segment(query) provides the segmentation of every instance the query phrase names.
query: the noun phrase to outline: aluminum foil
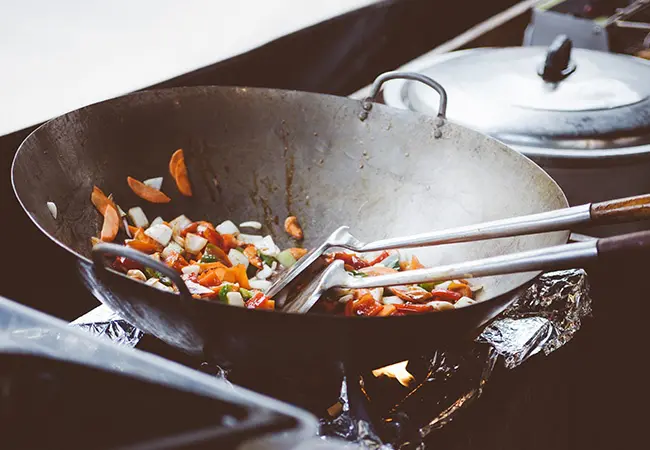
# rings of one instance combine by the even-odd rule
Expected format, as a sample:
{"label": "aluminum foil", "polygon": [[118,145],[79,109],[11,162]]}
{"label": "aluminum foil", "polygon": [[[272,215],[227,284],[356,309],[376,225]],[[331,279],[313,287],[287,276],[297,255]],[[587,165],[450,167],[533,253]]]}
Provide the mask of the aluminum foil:
{"label": "aluminum foil", "polygon": [[[424,448],[425,437],[454,419],[458,412],[480,396],[496,363],[500,361],[509,369],[516,367],[534,355],[542,352],[547,355],[568,342],[580,328],[581,320],[591,314],[591,303],[587,273],[581,269],[545,273],[519,297],[498,319],[491,323],[475,341],[465,347],[436,351],[415,361],[409,361],[405,368],[413,378],[407,387],[390,377],[365,374],[358,380],[345,380],[338,402],[340,413],[335,417],[321,418],[321,433],[326,436],[334,436],[358,443],[364,448],[379,449]],[[362,392],[362,401],[351,401],[349,392],[355,390]]]}
{"label": "aluminum foil", "polygon": [[[456,348],[432,350],[430,354],[404,363],[398,372],[403,378],[401,382],[396,375],[367,373],[343,378],[338,398],[332,399],[332,405],[321,419],[320,434],[326,442],[328,437],[342,438],[363,448],[380,449],[423,448],[426,436],[443,427],[456,417],[457,413],[479,397],[496,364],[500,361],[508,368],[514,368],[540,352],[548,354],[567,343],[580,328],[581,320],[591,314],[591,303],[587,274],[580,269],[544,273],[496,320],[489,325],[475,341]],[[76,320],[72,324],[125,345],[135,346],[144,334],[102,305]],[[203,363],[198,369],[222,377],[227,377],[227,373],[217,367]]]}
{"label": "aluminum foil", "polygon": [[80,328],[93,334],[101,337],[105,337],[119,344],[131,347],[135,347],[143,337],[144,333],[123,319],[106,306],[101,305],[73,321],[70,325]]}

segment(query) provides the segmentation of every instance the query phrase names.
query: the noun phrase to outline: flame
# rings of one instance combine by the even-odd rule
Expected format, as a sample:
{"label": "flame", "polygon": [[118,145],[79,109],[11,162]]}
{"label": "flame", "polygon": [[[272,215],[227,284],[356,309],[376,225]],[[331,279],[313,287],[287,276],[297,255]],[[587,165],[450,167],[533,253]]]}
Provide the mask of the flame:
{"label": "flame", "polygon": [[372,373],[375,377],[386,376],[397,379],[399,383],[406,387],[408,387],[415,379],[413,375],[407,371],[406,366],[407,368],[408,361],[403,361],[398,363],[397,363],[377,369],[372,371]]}

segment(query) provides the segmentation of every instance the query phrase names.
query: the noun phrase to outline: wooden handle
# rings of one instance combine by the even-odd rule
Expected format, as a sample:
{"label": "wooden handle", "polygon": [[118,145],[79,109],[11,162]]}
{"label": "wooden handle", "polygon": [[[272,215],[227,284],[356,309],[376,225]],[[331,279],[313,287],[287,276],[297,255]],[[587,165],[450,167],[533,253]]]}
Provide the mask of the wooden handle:
{"label": "wooden handle", "polygon": [[634,263],[643,262],[647,261],[650,256],[650,231],[640,231],[642,232],[631,233],[613,237],[598,239],[597,246],[599,260],[606,259],[620,261],[628,261]]}
{"label": "wooden handle", "polygon": [[590,209],[591,219],[597,223],[606,223],[650,219],[650,194],[643,195],[619,199],[592,204]]}

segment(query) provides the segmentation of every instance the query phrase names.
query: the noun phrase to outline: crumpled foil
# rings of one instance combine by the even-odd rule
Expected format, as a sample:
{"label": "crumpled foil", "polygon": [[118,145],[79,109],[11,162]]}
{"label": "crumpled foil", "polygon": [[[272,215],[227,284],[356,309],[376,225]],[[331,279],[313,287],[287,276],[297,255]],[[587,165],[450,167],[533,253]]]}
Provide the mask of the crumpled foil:
{"label": "crumpled foil", "polygon": [[[476,340],[452,349],[434,350],[428,355],[407,361],[400,375],[408,377],[400,382],[397,376],[365,374],[343,377],[338,397],[321,420],[320,434],[327,441],[327,437],[342,438],[363,448],[388,449],[424,448],[424,439],[434,431],[443,427],[456,417],[457,413],[479,397],[497,362],[501,360],[508,369],[516,367],[540,352],[547,355],[568,342],[580,328],[581,320],[591,314],[591,302],[587,274],[582,268],[544,273],[497,319],[487,326]],[[144,334],[102,305],[71,323],[125,345],[135,346]],[[209,367],[204,362],[199,369],[213,372],[219,376],[227,376],[220,368]]]}
{"label": "crumpled foil", "polygon": [[137,345],[145,334],[115,313],[105,305],[101,305],[73,321],[70,325],[78,327],[95,335],[105,337],[119,344],[132,347]]}

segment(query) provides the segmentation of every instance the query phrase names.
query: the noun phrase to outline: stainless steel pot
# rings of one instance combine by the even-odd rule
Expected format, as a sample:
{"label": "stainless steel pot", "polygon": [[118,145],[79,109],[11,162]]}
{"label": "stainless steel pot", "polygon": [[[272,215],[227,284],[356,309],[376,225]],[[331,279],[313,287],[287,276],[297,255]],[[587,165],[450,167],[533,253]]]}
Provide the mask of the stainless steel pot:
{"label": "stainless steel pot", "polygon": [[[410,69],[433,77],[445,86],[450,98],[449,117],[457,122],[486,133],[509,145],[540,164],[563,188],[571,204],[579,204],[636,194],[650,191],[650,85],[650,63],[639,58],[583,49],[572,49],[571,41],[561,35],[550,47],[522,47],[466,50],[433,57]],[[383,94],[384,103],[394,107],[435,114],[438,100],[436,93],[406,79],[386,85]],[[580,230],[596,236],[650,228],[650,221],[604,228]]]}

